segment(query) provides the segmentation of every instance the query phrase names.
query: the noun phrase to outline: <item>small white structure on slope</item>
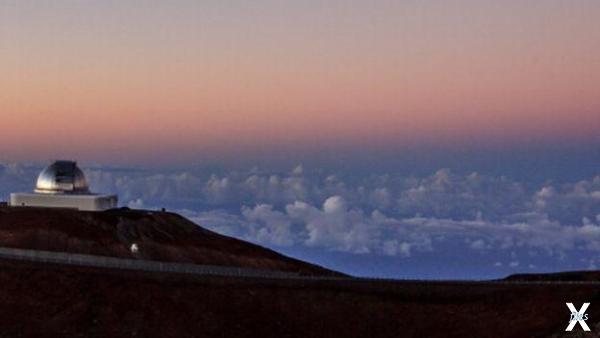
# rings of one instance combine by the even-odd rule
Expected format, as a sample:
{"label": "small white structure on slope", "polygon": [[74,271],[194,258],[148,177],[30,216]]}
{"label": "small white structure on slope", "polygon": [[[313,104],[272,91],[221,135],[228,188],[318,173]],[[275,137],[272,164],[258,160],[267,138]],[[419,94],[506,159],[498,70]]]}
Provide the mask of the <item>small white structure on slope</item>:
{"label": "small white structure on slope", "polygon": [[44,169],[38,177],[36,187],[33,193],[11,193],[10,198],[10,206],[42,207],[61,208],[69,208],[88,211],[99,211],[117,207],[117,195],[109,195],[95,194],[90,192],[87,182],[83,173],[77,166],[76,162],[70,161],[56,161]]}

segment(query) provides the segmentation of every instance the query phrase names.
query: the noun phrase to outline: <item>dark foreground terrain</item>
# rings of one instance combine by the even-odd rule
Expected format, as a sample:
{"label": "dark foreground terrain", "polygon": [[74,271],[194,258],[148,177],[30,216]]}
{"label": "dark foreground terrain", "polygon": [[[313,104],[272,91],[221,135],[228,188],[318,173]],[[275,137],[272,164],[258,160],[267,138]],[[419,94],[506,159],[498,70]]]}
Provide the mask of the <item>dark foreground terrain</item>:
{"label": "dark foreground terrain", "polygon": [[[591,302],[588,322],[594,333],[600,332],[600,327],[595,327],[600,317],[600,289],[597,285],[542,284],[534,285],[479,283],[443,283],[421,282],[275,280],[240,278],[199,277],[186,275],[113,271],[13,261],[0,261],[0,336],[108,337],[113,336],[150,337],[515,337],[550,336],[563,333],[570,316],[564,302],[574,302],[578,308],[584,301]],[[581,328],[576,327],[574,333],[581,333]]]}
{"label": "dark foreground terrain", "polygon": [[[574,275],[546,276],[535,275],[513,276],[507,281],[485,282],[447,282],[383,281],[346,278],[337,280],[248,278],[244,277],[213,277],[182,274],[117,270],[0,259],[0,337],[280,337],[505,337],[594,336],[600,334],[600,284],[595,283],[597,274],[579,272]],[[174,214],[121,210],[98,213],[79,213],[67,210],[13,209],[0,209],[0,246],[88,253],[134,258],[245,266],[267,269],[284,269],[314,276],[332,276],[334,272],[280,255],[272,251],[206,231]],[[565,302],[573,302],[578,309],[583,302],[590,302],[588,323],[593,332],[584,334],[578,325],[572,333],[564,332],[570,315]],[[127,249],[132,242],[139,243],[141,248],[151,248],[138,258]],[[587,281],[573,284],[570,280]]]}

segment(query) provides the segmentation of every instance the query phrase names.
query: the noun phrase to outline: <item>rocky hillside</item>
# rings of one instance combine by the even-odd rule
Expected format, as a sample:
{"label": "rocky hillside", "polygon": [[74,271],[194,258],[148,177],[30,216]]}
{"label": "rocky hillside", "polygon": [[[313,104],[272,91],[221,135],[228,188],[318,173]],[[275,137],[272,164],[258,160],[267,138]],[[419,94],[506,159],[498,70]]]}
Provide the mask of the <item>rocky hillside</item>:
{"label": "rocky hillside", "polygon": [[[103,212],[83,212],[65,209],[27,208],[13,208],[0,206],[0,246],[19,248],[66,252],[163,261],[255,268],[259,269],[297,272],[304,275],[336,275],[336,272],[279,254],[274,251],[249,243],[209,231],[174,213],[123,209],[116,209]],[[137,248],[137,252],[131,249],[134,244]]]}

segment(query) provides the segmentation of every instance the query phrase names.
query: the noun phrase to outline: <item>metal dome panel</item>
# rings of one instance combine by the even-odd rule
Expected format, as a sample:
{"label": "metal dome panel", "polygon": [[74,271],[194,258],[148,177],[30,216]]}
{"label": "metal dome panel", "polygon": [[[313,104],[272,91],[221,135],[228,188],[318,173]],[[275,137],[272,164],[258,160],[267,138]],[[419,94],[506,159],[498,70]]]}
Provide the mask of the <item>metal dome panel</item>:
{"label": "metal dome panel", "polygon": [[69,193],[73,194],[82,193],[89,193],[89,188],[83,172],[77,166],[76,162],[70,161],[56,161],[45,169],[39,174],[35,190],[36,193],[60,194]]}

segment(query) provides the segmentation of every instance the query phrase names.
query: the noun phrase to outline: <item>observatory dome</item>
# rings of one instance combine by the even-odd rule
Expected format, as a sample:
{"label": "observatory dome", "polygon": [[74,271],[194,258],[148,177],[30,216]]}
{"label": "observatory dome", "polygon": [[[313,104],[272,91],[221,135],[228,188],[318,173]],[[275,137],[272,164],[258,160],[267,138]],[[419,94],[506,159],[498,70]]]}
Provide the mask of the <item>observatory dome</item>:
{"label": "observatory dome", "polygon": [[70,161],[56,161],[47,167],[39,174],[35,190],[36,193],[55,194],[84,194],[89,193],[89,188],[82,170],[78,168],[76,162]]}

